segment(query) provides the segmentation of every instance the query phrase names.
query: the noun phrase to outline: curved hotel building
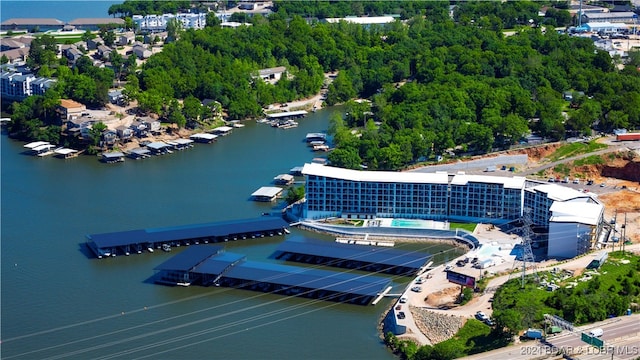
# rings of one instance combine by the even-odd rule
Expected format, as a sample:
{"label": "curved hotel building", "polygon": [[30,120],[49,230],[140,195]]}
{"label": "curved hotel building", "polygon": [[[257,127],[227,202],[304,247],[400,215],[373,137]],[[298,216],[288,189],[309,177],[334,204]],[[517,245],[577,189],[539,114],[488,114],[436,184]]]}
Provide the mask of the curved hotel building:
{"label": "curved hotel building", "polygon": [[414,172],[362,171],[339,168],[312,163],[304,166],[302,172],[306,179],[306,200],[303,210],[303,218],[312,220],[336,217],[361,219],[384,218],[406,218],[499,224],[503,224],[519,219],[528,208],[534,225],[547,231],[549,243],[548,257],[569,258],[586,252],[599,237],[603,227],[604,206],[591,195],[558,185],[529,180],[523,177],[509,177],[478,175]]}

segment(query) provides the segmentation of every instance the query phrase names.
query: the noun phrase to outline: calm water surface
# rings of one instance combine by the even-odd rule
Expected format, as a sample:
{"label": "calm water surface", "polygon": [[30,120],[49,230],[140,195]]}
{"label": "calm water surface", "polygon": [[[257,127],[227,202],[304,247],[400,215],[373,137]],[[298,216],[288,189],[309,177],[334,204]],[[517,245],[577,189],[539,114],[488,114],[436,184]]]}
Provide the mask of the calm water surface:
{"label": "calm water surface", "polygon": [[[248,196],[258,188],[269,185],[274,177],[317,156],[304,145],[304,135],[308,132],[326,131],[330,110],[320,111],[301,120],[298,128],[283,130],[252,122],[214,144],[197,144],[194,148],[160,157],[108,165],[88,156],[72,159],[38,158],[22,154],[23,144],[1,136],[1,354],[3,359],[150,359],[346,358],[389,359],[394,358],[378,339],[377,324],[390,299],[375,306],[344,305],[223,288],[169,287],[151,284],[148,280],[154,273],[153,269],[172,255],[160,252],[99,260],[88,256],[83,246],[86,234],[256,217],[274,205],[251,202]],[[249,260],[267,261],[284,236],[225,243],[228,251],[246,254]],[[448,247],[415,244],[405,249],[435,253]],[[293,229],[292,234],[318,238],[322,236]],[[395,282],[398,289],[408,281],[398,277]]]}

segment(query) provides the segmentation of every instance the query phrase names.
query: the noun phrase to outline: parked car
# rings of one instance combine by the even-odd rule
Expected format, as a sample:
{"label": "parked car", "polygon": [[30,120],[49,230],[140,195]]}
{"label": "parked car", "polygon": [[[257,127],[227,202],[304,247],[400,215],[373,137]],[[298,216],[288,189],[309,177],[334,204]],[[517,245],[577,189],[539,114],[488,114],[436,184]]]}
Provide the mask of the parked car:
{"label": "parked car", "polygon": [[487,315],[483,312],[481,311],[477,311],[475,315],[476,319],[477,319],[484,322],[485,321],[489,319]]}
{"label": "parked car", "polygon": [[447,265],[444,269],[444,271],[449,271],[453,269],[453,266],[449,265]]}
{"label": "parked car", "polygon": [[407,298],[405,297],[401,297],[399,300],[400,303],[405,303],[407,302]]}
{"label": "parked car", "polygon": [[488,318],[484,320],[484,323],[489,326],[494,326],[495,324],[496,323],[492,320]]}
{"label": "parked car", "polygon": [[415,286],[411,288],[412,291],[417,292],[421,292],[422,290],[423,289],[419,286]]}
{"label": "parked car", "polygon": [[400,319],[404,319],[406,318],[406,314],[405,313],[401,311],[402,312],[398,312],[397,317]]}

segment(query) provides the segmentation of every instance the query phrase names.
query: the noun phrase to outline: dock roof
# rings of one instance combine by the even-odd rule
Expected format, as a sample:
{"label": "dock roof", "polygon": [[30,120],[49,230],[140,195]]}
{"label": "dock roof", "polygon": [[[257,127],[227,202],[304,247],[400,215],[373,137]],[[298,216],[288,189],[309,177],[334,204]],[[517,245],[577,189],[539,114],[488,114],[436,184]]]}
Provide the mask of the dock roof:
{"label": "dock roof", "polygon": [[276,196],[281,193],[283,189],[279,187],[262,187],[257,190],[251,194],[251,196],[256,197],[267,197],[272,198]]}
{"label": "dock roof", "polygon": [[49,142],[45,141],[35,141],[37,142],[32,142],[24,145],[24,147],[29,149],[33,149],[40,146],[48,144],[50,144]]}
{"label": "dock roof", "polygon": [[223,277],[278,284],[289,286],[294,286],[315,289],[369,296],[375,296],[382,291],[390,284],[391,280],[387,278],[370,275],[352,274],[340,272],[262,262],[251,261],[247,261],[230,268]]}
{"label": "dock roof", "polygon": [[106,152],[101,154],[103,158],[111,159],[116,158],[123,157],[125,156],[124,153],[120,152]]}
{"label": "dock roof", "polygon": [[315,240],[300,237],[296,237],[283,242],[277,249],[277,251],[305,254],[331,258],[351,260],[369,263],[374,263],[386,265],[417,268],[417,269],[424,265],[431,256],[431,254],[423,253],[407,252],[389,248],[364,245],[344,244],[339,243]]}
{"label": "dock roof", "polygon": [[154,268],[154,270],[167,270],[188,271],[212,256],[223,251],[223,247],[220,246],[204,245],[203,246],[193,247],[189,247],[178,254],[172,257],[161,264]]}
{"label": "dock roof", "polygon": [[196,133],[198,134],[194,134],[190,135],[190,139],[201,139],[212,140],[217,138],[218,136],[213,134],[203,133]]}
{"label": "dock roof", "polygon": [[161,142],[153,142],[146,145],[149,148],[157,150],[160,150],[170,146],[169,144],[159,141]]}
{"label": "dock roof", "polygon": [[212,257],[202,262],[196,266],[193,272],[203,274],[214,274],[219,275],[226,269],[230,266],[242,260],[246,259],[245,255],[233,253],[225,252],[217,253],[215,257]]}
{"label": "dock roof", "polygon": [[278,118],[294,116],[302,116],[307,114],[308,112],[304,110],[297,110],[299,111],[294,111],[284,112],[265,114],[269,118]]}
{"label": "dock roof", "polygon": [[76,152],[78,151],[73,149],[67,148],[59,148],[54,151],[54,153],[62,155],[68,155]]}
{"label": "dock roof", "polygon": [[264,216],[262,217],[230,221],[216,222],[157,228],[153,228],[125,231],[87,235],[88,239],[94,242],[98,248],[102,248],[122,246],[133,244],[158,243],[168,241],[185,240],[197,238],[217,236],[226,236],[234,234],[248,233],[279,229],[288,227],[288,223],[281,218],[277,217],[268,217]]}

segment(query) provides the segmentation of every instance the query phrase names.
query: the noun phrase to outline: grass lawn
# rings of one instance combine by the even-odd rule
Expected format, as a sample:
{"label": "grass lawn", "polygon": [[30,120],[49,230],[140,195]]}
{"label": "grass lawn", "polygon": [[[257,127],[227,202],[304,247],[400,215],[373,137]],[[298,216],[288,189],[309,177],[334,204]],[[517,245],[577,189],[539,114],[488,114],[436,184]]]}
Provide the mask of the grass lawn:
{"label": "grass lawn", "polygon": [[579,142],[568,144],[560,147],[552,154],[547,158],[550,161],[557,161],[569,157],[592,152],[597,150],[602,149],[607,147],[607,145],[598,143],[593,141],[587,143]]}
{"label": "grass lawn", "polygon": [[454,229],[458,228],[466,230],[470,232],[473,232],[475,229],[477,225],[476,223],[464,223],[450,222],[450,229]]}
{"label": "grass lawn", "polygon": [[444,343],[440,346],[457,348],[460,351],[465,355],[470,355],[506,346],[508,343],[509,339],[494,331],[492,331],[492,328],[481,322],[475,319],[469,319],[454,337],[443,342]]}

